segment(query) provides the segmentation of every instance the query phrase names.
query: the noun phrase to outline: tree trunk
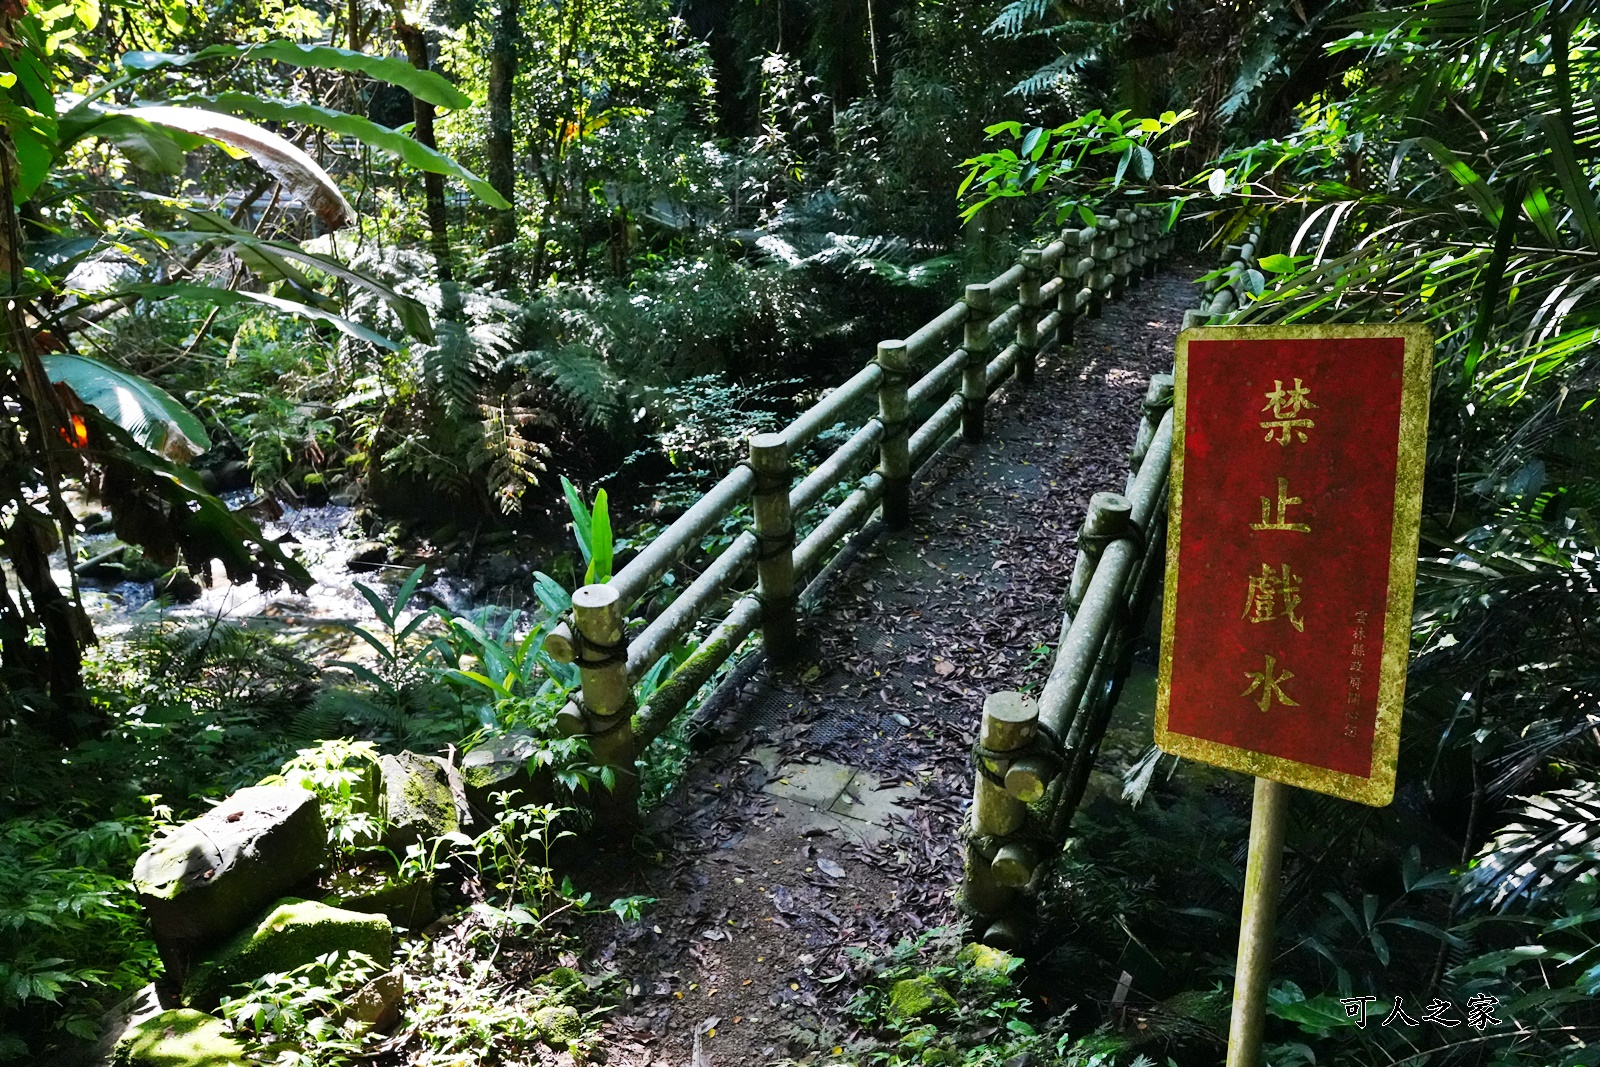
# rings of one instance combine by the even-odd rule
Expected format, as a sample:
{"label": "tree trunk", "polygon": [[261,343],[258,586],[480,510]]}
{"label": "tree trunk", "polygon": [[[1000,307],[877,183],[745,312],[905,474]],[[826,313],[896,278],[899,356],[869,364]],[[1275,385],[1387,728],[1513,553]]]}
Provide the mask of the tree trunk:
{"label": "tree trunk", "polygon": [[[453,281],[444,180],[442,175],[429,172],[424,174],[424,186],[426,215],[430,233],[430,248],[436,263],[437,272],[441,282]],[[424,30],[406,22],[400,7],[396,4],[396,33],[410,63],[419,70],[430,70],[429,52]],[[435,105],[413,95],[414,135],[419,142],[431,149],[437,149],[434,127]]]}
{"label": "tree trunk", "polygon": [[[48,693],[48,703],[22,696],[21,704],[44,704],[43,726],[62,741],[80,740],[93,712],[82,687],[81,670],[83,649],[94,642],[93,628],[75,596],[64,595],[51,574],[49,555],[64,542],[71,572],[70,516],[61,500],[55,436],[67,425],[66,415],[46,375],[34,344],[33,329],[14,295],[21,290],[23,278],[20,223],[12,191],[15,150],[8,135],[0,131],[0,278],[5,289],[0,344],[17,359],[17,371],[5,379],[25,412],[20,426],[7,421],[0,433],[0,500],[16,510],[3,535],[4,551],[31,605],[31,613],[18,607],[6,588],[0,596],[0,650],[8,676],[6,687]],[[42,478],[48,491],[48,511],[41,511],[26,499],[26,489]],[[26,627],[36,626],[43,630],[43,655],[27,641]],[[29,440],[24,441],[21,427],[26,426]]]}
{"label": "tree trunk", "polygon": [[488,93],[489,125],[487,146],[489,183],[512,205],[509,209],[497,210],[491,218],[489,232],[491,247],[494,251],[494,272],[496,285],[501,288],[510,287],[513,271],[512,245],[516,236],[516,175],[514,159],[513,102],[517,63],[519,0],[501,0],[491,40]]}

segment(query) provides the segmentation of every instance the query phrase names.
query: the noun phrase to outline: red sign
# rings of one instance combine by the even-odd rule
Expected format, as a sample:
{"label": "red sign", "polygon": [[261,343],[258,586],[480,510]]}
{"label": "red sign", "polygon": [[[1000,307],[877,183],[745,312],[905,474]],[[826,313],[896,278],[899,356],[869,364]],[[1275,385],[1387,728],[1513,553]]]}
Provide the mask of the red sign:
{"label": "red sign", "polygon": [[1172,489],[1156,741],[1164,750],[1279,781],[1381,806],[1392,798],[1410,630],[1432,343],[1423,327],[1330,327],[1209,327],[1185,332],[1179,340],[1176,376]]}

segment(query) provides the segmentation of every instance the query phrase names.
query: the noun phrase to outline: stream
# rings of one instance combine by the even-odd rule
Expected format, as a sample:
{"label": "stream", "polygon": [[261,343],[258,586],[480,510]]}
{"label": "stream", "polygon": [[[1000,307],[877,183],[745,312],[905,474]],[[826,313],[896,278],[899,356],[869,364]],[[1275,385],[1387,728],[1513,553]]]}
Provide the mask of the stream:
{"label": "stream", "polygon": [[[487,589],[483,578],[441,572],[438,563],[445,553],[408,546],[404,564],[374,564],[364,571],[353,570],[350,563],[362,547],[373,543],[356,525],[356,508],[335,504],[297,508],[285,503],[280,518],[260,523],[268,538],[288,538],[291,550],[309,572],[314,583],[302,594],[286,586],[267,592],[252,581],[237,584],[229,580],[220,564],[212,563],[211,584],[201,583],[199,597],[189,602],[163,604],[156,599],[153,580],[106,582],[80,576],[83,602],[100,636],[116,636],[152,618],[189,619],[273,620],[277,625],[295,629],[316,629],[342,622],[362,623],[375,618],[372,608],[354,586],[358,580],[389,595],[419,563],[429,563],[429,574],[419,606],[439,605],[455,613],[467,613],[488,602],[516,608],[508,600],[515,594],[504,584]],[[79,535],[74,544],[80,559],[92,559],[122,543],[110,532]],[[58,552],[52,560],[54,578],[62,589],[70,581],[64,556]],[[242,491],[222,496],[233,509],[255,498],[252,492]],[[511,573],[521,568],[500,568]]]}

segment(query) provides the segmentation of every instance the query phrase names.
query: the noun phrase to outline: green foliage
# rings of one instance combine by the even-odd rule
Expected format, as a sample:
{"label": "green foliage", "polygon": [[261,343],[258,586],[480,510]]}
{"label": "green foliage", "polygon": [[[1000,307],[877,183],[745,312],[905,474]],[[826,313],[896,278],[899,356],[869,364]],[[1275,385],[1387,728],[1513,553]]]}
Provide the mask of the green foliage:
{"label": "green foliage", "polygon": [[[61,819],[13,818],[0,823],[0,1061],[26,1059],[31,1049],[19,1032],[25,1023],[48,1018],[50,1027],[83,1040],[98,1036],[98,1014],[159,972],[159,962],[153,945],[146,939],[133,892],[124,875],[157,823],[150,814],[81,825]],[[47,1015],[41,1010],[46,1003],[57,1009]]]}
{"label": "green foliage", "polygon": [[861,949],[846,949],[868,980],[846,1009],[865,1035],[847,1040],[819,1063],[900,1067],[925,1064],[946,1064],[952,1067],[996,1067],[1017,1057],[1086,1067],[1088,1061],[1071,1050],[1075,1043],[1063,1033],[1063,1016],[1039,1028],[1031,1021],[1032,1003],[1020,993],[1021,959],[972,945],[962,950],[958,930],[937,928],[913,940],[903,940],[881,958]]}
{"label": "green foliage", "polygon": [[357,1061],[353,1057],[362,1050],[362,1027],[359,1021],[344,1017],[343,1000],[384,971],[374,960],[360,952],[333,952],[284,973],[269,973],[248,984],[238,995],[224,999],[219,1010],[234,1032],[245,1040],[248,1052],[272,1055],[284,1067],[344,1067]]}
{"label": "green foliage", "polygon": [[381,836],[381,814],[378,801],[378,750],[374,742],[339,738],[324,741],[312,747],[298,750],[276,775],[263,780],[304,788],[316,794],[329,841],[339,855],[348,855]]}
{"label": "green foliage", "polygon": [[378,620],[374,629],[346,621],[339,626],[362,642],[373,658],[331,660],[328,665],[348,671],[364,686],[361,690],[336,689],[323,691],[319,699],[350,717],[381,729],[396,746],[426,744],[429,738],[457,736],[467,727],[459,701],[443,683],[437,662],[439,639],[423,631],[425,625],[437,619],[432,612],[421,610],[405,613],[427,568],[420,566],[409,573],[390,599],[362,581],[352,584],[372,608]]}

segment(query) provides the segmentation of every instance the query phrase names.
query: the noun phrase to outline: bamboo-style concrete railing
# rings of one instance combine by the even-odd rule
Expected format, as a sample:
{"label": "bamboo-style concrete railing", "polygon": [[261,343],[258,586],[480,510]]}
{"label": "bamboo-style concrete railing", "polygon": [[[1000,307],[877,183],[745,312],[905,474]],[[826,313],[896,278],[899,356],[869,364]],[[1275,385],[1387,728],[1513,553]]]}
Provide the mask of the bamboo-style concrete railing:
{"label": "bamboo-style concrete railing", "polygon": [[1261,278],[1257,252],[1260,239],[1260,222],[1252,223],[1238,244],[1227,244],[1222,251],[1223,267],[1204,283],[1198,308],[1186,311],[1181,328],[1218,323],[1233,311],[1245,305],[1251,271]]}
{"label": "bamboo-style concrete railing", "polygon": [[[1039,891],[1065,841],[1131,663],[1132,646],[1149,611],[1164,570],[1167,501],[1172,441],[1173,376],[1157,374],[1151,380],[1130,458],[1132,471],[1124,493],[1097,493],[1090,502],[1067,595],[1061,635],[1048,679],[1036,701],[1015,690],[990,693],[984,703],[974,755],[974,802],[964,828],[966,847],[961,902],[982,941],[1013,948],[1025,941],[1027,901]],[[1205,284],[1199,307],[1185,312],[1182,329],[1217,321],[1244,304],[1260,231],[1252,228],[1239,243],[1222,249],[1223,266]]]}
{"label": "bamboo-style concrete railing", "polygon": [[[911,476],[958,430],[967,442],[982,440],[986,399],[1014,374],[1020,385],[1030,384],[1040,349],[1070,343],[1076,318],[1095,315],[1172,251],[1174,234],[1163,231],[1164,212],[1144,207],[1098,216],[1094,227],[1064,230],[1046,245],[1022,250],[1017,263],[987,283],[968,285],[963,298],[904,339],[882,341],[874,360],[779,432],[751,436],[748,457],[640,551],[605,584],[585,586],[574,594],[572,619],[553,630],[544,645],[555,659],[578,664],[582,691],[558,717],[563,732],[589,735],[596,762],[614,769],[618,783],[609,806],[619,812],[631,804],[637,756],[689,703],[716,671],[758,627],[770,662],[785,663],[797,655],[796,593],[826,565],[848,534],[864,525],[881,504],[883,524],[890,532],[908,527]],[[628,614],[663,576],[747,499],[754,519],[663,611],[635,632]],[[796,452],[875,395],[878,412],[797,483],[791,470]],[[634,684],[731,594],[732,606],[641,705],[635,699]],[[859,478],[853,491],[797,540],[796,522],[816,508],[831,487]],[[753,569],[755,588],[737,593],[735,586]],[[932,365],[912,382],[916,368]]]}
{"label": "bamboo-style concrete railing", "polygon": [[1070,581],[1061,633],[1048,679],[1036,700],[1014,691],[992,693],[985,699],[975,756],[974,802],[965,828],[966,854],[961,901],[983,941],[1013,948],[1023,940],[1025,895],[1036,890],[1063,845],[1073,815],[1081,800],[1111,714],[1131,663],[1132,647],[1163,573],[1167,492],[1172,438],[1172,375],[1153,375],[1131,457],[1133,469],[1125,493],[1095,493],[1078,539],[1078,554]]}

